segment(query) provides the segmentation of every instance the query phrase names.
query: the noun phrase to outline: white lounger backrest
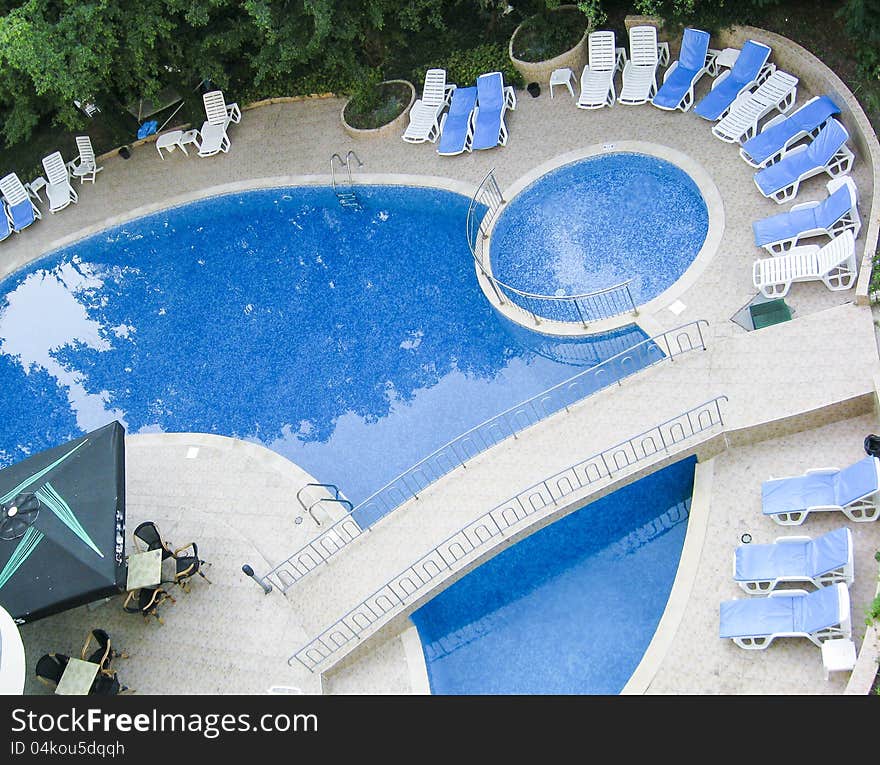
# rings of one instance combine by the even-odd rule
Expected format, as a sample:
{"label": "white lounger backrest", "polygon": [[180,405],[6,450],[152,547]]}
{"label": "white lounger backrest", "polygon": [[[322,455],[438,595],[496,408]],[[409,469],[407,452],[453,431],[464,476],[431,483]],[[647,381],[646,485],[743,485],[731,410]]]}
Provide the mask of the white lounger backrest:
{"label": "white lounger backrest", "polygon": [[854,260],[854,251],[855,245],[852,230],[846,230],[821,248],[817,254],[817,263],[818,275],[826,274],[850,260]]}
{"label": "white lounger backrest", "polygon": [[203,97],[207,120],[210,124],[217,125],[226,125],[229,120],[229,116],[222,91],[217,90],[205,93]]}
{"label": "white lounger backrest", "polygon": [[615,35],[613,31],[598,31],[590,34],[588,39],[589,55],[589,68],[593,71],[613,71],[616,67]]}
{"label": "white lounger backrest", "polygon": [[6,200],[10,207],[14,207],[29,198],[27,192],[16,173],[11,173],[0,179],[0,192]]}
{"label": "white lounger backrest", "polygon": [[654,26],[645,25],[632,27],[629,34],[630,46],[630,59],[635,66],[643,66],[656,67],[659,61],[659,56],[657,40],[657,31]]}
{"label": "white lounger backrest", "polygon": [[68,172],[59,150],[42,159],[42,163],[46,174],[46,178],[49,184],[61,184],[69,182]]}
{"label": "white lounger backrest", "polygon": [[94,151],[89,136],[77,136],[75,140],[78,148],[80,158],[83,165],[92,167],[96,164]]}
{"label": "white lounger backrest", "polygon": [[426,74],[422,96],[422,102],[429,105],[438,106],[445,102],[446,80],[447,75],[445,69],[436,68],[438,69],[429,69]]}

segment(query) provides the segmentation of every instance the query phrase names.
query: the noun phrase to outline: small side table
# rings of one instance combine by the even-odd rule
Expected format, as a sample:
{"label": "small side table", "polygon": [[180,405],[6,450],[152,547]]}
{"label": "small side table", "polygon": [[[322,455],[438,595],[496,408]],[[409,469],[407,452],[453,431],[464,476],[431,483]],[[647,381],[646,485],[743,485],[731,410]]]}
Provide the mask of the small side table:
{"label": "small side table", "polygon": [[126,587],[128,591],[136,590],[145,587],[152,587],[160,584],[162,577],[162,549],[158,549],[150,551],[129,555]]}
{"label": "small side table", "polygon": [[55,691],[59,695],[88,695],[97,674],[100,668],[99,664],[74,658],[70,658]]}
{"label": "small side table", "polygon": [[46,180],[43,176],[39,176],[28,183],[24,184],[25,189],[30,197],[41,203],[43,201],[39,194],[39,193],[47,184]]}
{"label": "small side table", "polygon": [[732,68],[734,65],[740,53],[740,49],[732,48],[728,47],[718,52],[715,58],[715,64],[717,67]]}
{"label": "small side table", "polygon": [[571,96],[574,97],[574,90],[572,84],[574,77],[573,71],[569,68],[560,68],[554,70],[551,75],[549,84],[551,100],[553,97],[553,85],[564,85],[568,90]]}
{"label": "small side table", "polygon": [[849,639],[833,639],[823,641],[821,651],[826,681],[829,677],[831,671],[847,671],[852,670],[855,666],[857,658],[854,642]]}
{"label": "small side table", "polygon": [[198,129],[192,129],[183,132],[178,142],[179,147],[188,157],[188,153],[186,149],[186,144],[198,144],[200,140],[200,134]]}

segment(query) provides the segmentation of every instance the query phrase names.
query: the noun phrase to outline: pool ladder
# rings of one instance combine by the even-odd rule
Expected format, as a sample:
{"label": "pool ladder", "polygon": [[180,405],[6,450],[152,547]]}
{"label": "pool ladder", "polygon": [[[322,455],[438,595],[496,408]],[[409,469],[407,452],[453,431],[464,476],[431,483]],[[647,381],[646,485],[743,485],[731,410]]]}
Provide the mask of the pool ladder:
{"label": "pool ladder", "polygon": [[[354,189],[350,163],[351,157],[357,161],[359,167],[363,167],[363,164],[353,150],[349,150],[346,155],[344,161],[338,153],[334,153],[331,157],[330,161],[332,185],[334,192],[342,206],[359,210],[363,208]],[[339,188],[336,181],[334,160],[338,160],[339,164],[347,170],[348,178],[348,187],[344,189]]]}

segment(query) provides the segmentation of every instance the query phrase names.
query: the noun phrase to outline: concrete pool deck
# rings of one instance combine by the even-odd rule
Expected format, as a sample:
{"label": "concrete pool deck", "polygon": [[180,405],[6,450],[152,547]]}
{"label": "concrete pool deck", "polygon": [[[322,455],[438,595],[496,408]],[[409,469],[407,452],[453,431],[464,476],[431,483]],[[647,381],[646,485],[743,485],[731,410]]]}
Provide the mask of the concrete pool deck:
{"label": "concrete pool deck", "polygon": [[[23,626],[29,673],[27,693],[50,692],[33,679],[33,665],[43,652],[58,651],[77,656],[88,629],[101,625],[132,658],[118,663],[121,680],[141,693],[264,693],[273,685],[309,693],[424,693],[424,673],[407,632],[367,649],[323,679],[286,659],[398,570],[449,533],[534,481],[716,395],[725,395],[725,429],[747,429],[787,417],[799,417],[799,433],[768,427],[750,443],[736,443],[703,463],[711,484],[692,510],[692,524],[704,532],[688,538],[675,588],[676,612],[661,624],[648,666],[639,667],[641,693],[843,693],[847,672],[825,681],[818,649],[806,640],[781,640],[765,651],[747,652],[717,638],[718,602],[741,594],[730,578],[730,558],[743,530],[760,543],[788,533],[816,534],[845,523],[839,513],[813,518],[793,533],[760,516],[760,480],[827,464],[842,466],[859,457],[864,434],[880,429],[873,406],[874,376],[880,369],[871,307],[855,305],[855,290],[831,293],[820,283],[795,284],[788,298],[796,320],[749,333],[730,318],[752,299],[751,264],[762,253],[753,245],[751,221],[788,209],[761,197],[736,149],[712,137],[709,124],[693,114],[663,112],[648,105],[583,112],[567,97],[533,99],[521,92],[516,110],[507,114],[510,141],[507,147],[456,157],[439,157],[431,144],[412,146],[398,137],[358,140],[344,132],[339,116],[343,101],[331,97],[245,109],[241,124],[230,126],[231,152],[204,159],[175,153],[161,161],[151,142],[135,148],[130,159],[108,157],[96,183],[76,187],[81,201],[4,242],[1,277],[65,243],[144,213],[223,191],[289,183],[329,183],[329,156],[354,150],[365,165],[354,181],[421,182],[467,193],[493,167],[503,189],[539,166],[591,143],[639,141],[663,144],[699,163],[722,194],[724,225],[717,252],[677,297],[684,307],[676,313],[663,306],[637,318],[649,335],[699,318],[709,321],[708,350],[642,373],[551,418],[476,458],[466,471],[453,472],[376,526],[371,534],[282,595],[277,590],[267,595],[240,571],[247,562],[260,574],[300,547],[317,528],[300,511],[294,494],[309,478],[280,457],[257,446],[210,436],[133,434],[126,437],[128,528],[149,517],[177,545],[196,539],[212,585],[199,579],[162,611],[164,626],[122,612],[116,597]],[[864,632],[862,614],[877,577],[873,552],[880,548],[880,524],[849,524],[856,539],[856,581],[852,587],[854,638],[859,646]],[[871,207],[874,192],[871,166],[858,154],[852,174],[860,190],[863,218]],[[805,182],[796,202],[824,198],[823,176]],[[241,511],[254,495],[263,498],[258,513]],[[805,86],[798,92],[798,106],[814,94]],[[697,87],[698,98],[712,83],[706,77]],[[857,240],[857,255],[863,255],[865,234]]]}

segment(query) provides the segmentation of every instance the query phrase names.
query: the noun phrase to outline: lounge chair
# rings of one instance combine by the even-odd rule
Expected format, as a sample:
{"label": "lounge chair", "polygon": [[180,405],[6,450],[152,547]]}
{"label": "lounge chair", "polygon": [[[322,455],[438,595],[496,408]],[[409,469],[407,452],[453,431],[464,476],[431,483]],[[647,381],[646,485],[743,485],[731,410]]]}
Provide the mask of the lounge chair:
{"label": "lounge chair", "polygon": [[826,184],[829,194],[824,200],[796,204],[789,211],[753,222],[755,244],[766,249],[771,255],[780,255],[794,247],[801,239],[818,236],[835,237],[847,229],[852,230],[854,239],[858,237],[861,225],[858,209],[858,194],[856,185],[849,174],[829,180]]}
{"label": "lounge chair", "polygon": [[733,103],[725,116],[712,127],[712,134],[726,143],[742,143],[755,135],[759,121],[774,109],[782,113],[787,112],[793,105],[796,99],[798,78],[788,73],[776,69],[754,92],[741,94]]}
{"label": "lounge chair", "polygon": [[815,138],[831,117],[840,113],[840,109],[828,95],[812,97],[800,107],[787,115],[783,114],[777,115],[766,123],[758,134],[744,142],[740,150],[740,155],[744,161],[756,168],[764,167],[779,160],[790,146],[805,138]]}
{"label": "lounge chair", "polygon": [[501,72],[493,72],[480,75],[477,80],[477,104],[474,111],[471,148],[475,150],[491,149],[498,145],[505,146],[509,137],[505,122],[505,111],[515,109],[516,98],[513,86],[504,86]]}
{"label": "lounge chair", "polygon": [[755,184],[763,195],[781,204],[795,197],[801,182],[813,176],[825,172],[832,178],[848,173],[854,160],[853,153],[846,144],[849,134],[837,119],[831,118],[811,143],[798,145],[786,151],[780,160],[761,169],[754,176]]}
{"label": "lounge chair", "polygon": [[80,179],[81,185],[86,180],[90,180],[93,184],[96,178],[96,174],[101,171],[104,167],[98,167],[92,145],[89,136],[77,136],[75,139],[79,153],[78,157],[67,164],[69,172],[72,177]]}
{"label": "lounge chair", "polygon": [[435,142],[440,135],[440,118],[444,108],[449,104],[456,85],[447,85],[446,80],[447,74],[445,69],[437,68],[427,70],[421,98],[415,101],[409,113],[409,123],[402,137],[404,141],[412,143]]}
{"label": "lounge chair", "polygon": [[753,284],[768,299],[785,298],[794,282],[815,281],[821,280],[829,290],[836,291],[846,290],[852,287],[857,277],[857,267],[853,231],[847,230],[823,246],[813,244],[797,246],[781,255],[757,260],[753,267]]}
{"label": "lounge chair", "polygon": [[743,598],[722,602],[720,606],[720,625],[719,634],[722,639],[731,639],[739,647],[752,650],[766,649],[774,639],[784,637],[804,637],[820,647],[824,641],[841,637],[850,638],[852,634],[851,607],[848,587],[843,582],[809,592],[798,589],[773,590],[766,597],[754,598]]}
{"label": "lounge chair", "polygon": [[710,35],[704,31],[687,27],[683,34],[679,59],[671,64],[665,73],[663,83],[651,101],[654,106],[664,110],[677,110],[688,111],[694,103],[694,87],[701,77],[708,71]]}
{"label": "lounge chair", "polygon": [[852,584],[854,577],[854,563],[852,533],[849,528],[842,527],[813,539],[808,536],[778,537],[773,544],[744,544],[737,548],[734,555],[734,580],[748,594],[765,594],[775,589],[779,584],[793,582],[809,582],[818,588],[841,582],[848,586]]}
{"label": "lounge chair", "polygon": [[49,212],[53,214],[67,207],[71,202],[78,203],[78,196],[71,185],[67,167],[60,152],[57,151],[43,158],[42,162],[47,182],[46,189],[48,198]]}
{"label": "lounge chair", "polygon": [[5,200],[0,200],[0,206],[2,206],[2,214],[0,214],[0,241],[2,241],[9,237],[13,232],[13,223]]}
{"label": "lounge chair", "polygon": [[456,155],[466,151],[471,151],[472,129],[472,117],[476,103],[478,89],[474,86],[456,88],[453,92],[448,111],[442,115],[440,125],[440,137],[437,151],[439,155],[448,156]]}
{"label": "lounge chair", "polygon": [[199,132],[199,139],[195,142],[200,157],[212,156],[220,152],[227,153],[232,146],[227,134],[227,129],[230,123],[239,123],[241,119],[241,113],[237,103],[227,105],[221,90],[204,93],[203,99],[206,115],[206,119]]}
{"label": "lounge chair", "polygon": [[580,80],[580,93],[576,104],[579,109],[595,109],[607,106],[612,106],[616,98],[614,77],[619,65],[619,60],[615,42],[615,35],[613,31],[596,31],[588,35],[588,62],[582,72]]}
{"label": "lounge chair", "polygon": [[844,469],[830,468],[811,469],[802,475],[768,480],[762,484],[762,511],[780,525],[801,525],[812,511],[841,511],[853,522],[874,522],[880,513],[874,499],[880,485],[877,474],[880,469],[880,459],[868,456]]}
{"label": "lounge chair", "polygon": [[30,225],[36,220],[42,217],[39,209],[34,205],[23,184],[15,173],[11,173],[0,179],[0,193],[5,201],[11,227],[13,231],[19,232]]}
{"label": "lounge chair", "polygon": [[617,100],[620,104],[635,105],[647,103],[657,92],[657,70],[661,61],[661,52],[657,42],[657,31],[654,26],[640,25],[631,28],[629,34],[630,55],[623,68],[621,92]]}
{"label": "lounge chair", "polygon": [[709,92],[694,108],[694,112],[705,119],[715,121],[723,118],[735,100],[742,94],[760,85],[775,70],[775,66],[767,63],[771,52],[769,46],[748,39],[743,46],[732,68],[724,72],[715,79]]}

